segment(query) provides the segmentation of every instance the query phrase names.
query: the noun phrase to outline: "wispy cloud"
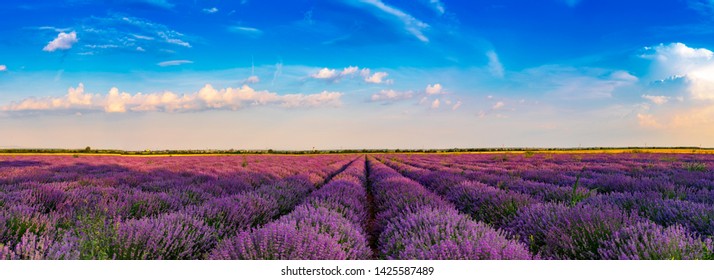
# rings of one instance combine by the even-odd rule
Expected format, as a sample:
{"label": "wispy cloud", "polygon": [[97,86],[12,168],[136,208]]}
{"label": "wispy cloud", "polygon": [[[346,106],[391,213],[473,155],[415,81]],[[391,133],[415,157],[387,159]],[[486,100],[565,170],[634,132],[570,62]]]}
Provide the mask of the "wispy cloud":
{"label": "wispy cloud", "polygon": [[644,95],[642,95],[642,99],[643,98],[650,101],[651,102],[658,105],[662,105],[668,102],[670,98],[671,97],[663,96]]}
{"label": "wispy cloud", "polygon": [[443,15],[445,12],[445,8],[443,4],[440,0],[427,0],[430,5],[439,15]]}
{"label": "wispy cloud", "polygon": [[7,71],[7,66],[5,65],[0,65],[0,72]]}
{"label": "wispy cloud", "polygon": [[161,50],[170,50],[177,47],[186,48],[192,48],[190,37],[167,26],[147,19],[118,14],[111,14],[107,17],[92,17],[82,20],[82,24],[76,26],[75,29],[81,31],[85,52],[99,53],[103,52],[114,51],[111,49],[99,49],[86,50],[94,46],[115,46],[114,50],[133,51],[141,51],[138,48],[148,52],[158,52]]}
{"label": "wispy cloud", "polygon": [[208,83],[196,93],[180,95],[169,91],[149,94],[120,92],[118,88],[113,88],[106,94],[96,94],[86,93],[83,83],[76,88],[70,88],[66,96],[60,97],[30,98],[1,107],[0,111],[13,112],[31,111],[35,112],[54,111],[73,113],[77,111],[116,113],[137,112],[184,112],[214,110],[238,110],[243,108],[261,106],[276,106],[285,108],[314,107],[334,107],[341,106],[341,100],[342,93],[325,91],[315,94],[292,94],[280,95],[276,93],[267,91],[258,91],[246,85],[238,88],[215,89]]}
{"label": "wispy cloud", "polygon": [[123,2],[130,3],[136,3],[149,5],[155,7],[166,9],[170,9],[174,7],[174,4],[173,4],[166,0],[123,0]]}
{"label": "wispy cloud", "polygon": [[272,81],[271,80],[271,85],[274,85],[276,81],[282,74],[283,67],[283,63],[281,62],[277,62],[279,63],[276,63]]}
{"label": "wispy cloud", "polygon": [[454,111],[458,109],[462,106],[462,101],[457,101],[452,107],[452,111]]}
{"label": "wispy cloud", "polygon": [[172,60],[168,61],[165,61],[157,63],[157,65],[163,67],[172,66],[176,66],[186,64],[192,64],[193,62],[194,61],[186,60]]}
{"label": "wispy cloud", "polygon": [[263,34],[263,31],[259,29],[253,27],[239,26],[231,26],[227,29],[231,32],[247,35],[252,36],[258,36]]}
{"label": "wispy cloud", "polygon": [[359,6],[368,7],[378,12],[378,16],[384,17],[399,23],[404,30],[423,42],[429,42],[429,39],[424,34],[425,29],[429,28],[429,25],[417,19],[411,15],[406,13],[401,10],[386,4],[380,0],[348,0],[348,3],[353,3]]}
{"label": "wispy cloud", "polygon": [[67,32],[71,30],[70,28],[61,28],[50,26],[42,26],[34,28],[31,29],[43,30],[47,30],[59,33],[60,32]]}
{"label": "wispy cloud", "polygon": [[704,15],[705,15],[709,16],[714,15],[714,1],[710,0],[687,0],[689,7],[695,10]]}
{"label": "wispy cloud", "polygon": [[204,13],[211,14],[217,13],[219,10],[219,9],[215,7],[210,7],[212,8],[205,8],[202,10]]}
{"label": "wispy cloud", "polygon": [[67,50],[71,48],[74,44],[78,42],[77,33],[73,31],[69,33],[61,32],[59,33],[56,38],[49,42],[42,50],[48,52],[53,52],[57,50]]}
{"label": "wispy cloud", "polygon": [[488,58],[488,68],[492,75],[499,78],[503,78],[504,76],[504,68],[500,61],[496,52],[494,51],[489,51],[485,54]]}

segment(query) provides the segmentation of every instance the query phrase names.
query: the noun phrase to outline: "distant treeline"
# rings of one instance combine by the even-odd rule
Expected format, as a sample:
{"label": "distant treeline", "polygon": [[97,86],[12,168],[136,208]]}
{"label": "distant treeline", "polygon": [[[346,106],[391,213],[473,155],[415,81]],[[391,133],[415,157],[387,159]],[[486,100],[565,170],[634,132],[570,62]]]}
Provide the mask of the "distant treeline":
{"label": "distant treeline", "polygon": [[332,154],[355,153],[449,153],[472,152],[532,152],[602,150],[628,150],[634,153],[655,150],[687,149],[692,150],[714,150],[713,148],[688,147],[685,146],[681,147],[589,147],[567,148],[515,148],[511,147],[495,148],[462,148],[440,149],[346,149],[324,150],[275,150],[271,149],[263,150],[215,150],[211,149],[199,150],[156,150],[130,151],[110,149],[92,149],[89,147],[82,149],[34,149],[30,148],[16,149],[0,149],[0,153],[13,154],[33,153],[52,154],[107,154],[130,155],[189,155],[194,154],[198,155],[205,154]]}

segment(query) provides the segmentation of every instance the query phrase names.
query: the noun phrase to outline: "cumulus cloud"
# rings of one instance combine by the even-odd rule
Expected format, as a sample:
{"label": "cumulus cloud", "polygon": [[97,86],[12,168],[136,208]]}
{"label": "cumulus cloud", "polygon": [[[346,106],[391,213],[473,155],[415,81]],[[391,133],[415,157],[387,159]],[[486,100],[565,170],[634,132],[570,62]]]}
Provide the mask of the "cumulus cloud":
{"label": "cumulus cloud", "polygon": [[53,52],[57,50],[67,50],[71,48],[74,44],[78,42],[77,33],[73,31],[69,33],[61,32],[59,33],[56,38],[49,42],[42,50],[48,52]]}
{"label": "cumulus cloud", "polygon": [[383,83],[391,84],[393,80],[385,80],[385,79],[388,75],[388,73],[384,72],[375,72],[374,74],[365,77],[364,81],[368,83],[380,84]]}
{"label": "cumulus cloud", "polygon": [[389,90],[382,90],[378,93],[372,95],[370,100],[373,102],[379,102],[381,101],[390,102],[402,100],[411,99],[414,95],[412,91],[396,91],[391,89]]}
{"label": "cumulus cloud", "polygon": [[5,65],[0,65],[0,72],[5,71],[7,70],[7,66]]}
{"label": "cumulus cloud", "polygon": [[251,76],[247,78],[242,82],[245,84],[253,84],[258,83],[260,82],[260,78],[258,76],[254,75]]}
{"label": "cumulus cloud", "polygon": [[345,76],[352,75],[358,72],[359,68],[359,67],[354,66],[350,66],[345,68],[344,68],[342,72],[340,74],[341,76]]}
{"label": "cumulus cloud", "polygon": [[433,85],[429,84],[426,88],[425,91],[427,94],[428,95],[442,94],[446,93],[444,92],[442,87],[441,84],[437,83]]}
{"label": "cumulus cloud", "polygon": [[313,78],[318,79],[323,79],[330,80],[334,79],[339,76],[338,75],[337,71],[335,69],[323,68],[316,73],[310,76]]}
{"label": "cumulus cloud", "polygon": [[505,103],[501,101],[499,101],[495,103],[492,107],[493,110],[497,110],[503,108],[505,105]]}
{"label": "cumulus cloud", "polygon": [[261,106],[277,106],[287,108],[333,106],[340,106],[342,93],[324,91],[317,94],[292,94],[280,95],[276,93],[265,91],[258,91],[246,85],[239,88],[214,89],[209,83],[195,93],[180,95],[169,91],[146,94],[140,93],[132,94],[120,91],[116,88],[111,88],[106,95],[86,93],[83,83],[75,88],[70,88],[65,96],[61,97],[29,98],[0,107],[1,111],[11,112],[30,111],[101,111],[109,113],[144,112],[183,112],[213,110],[236,110],[248,107]]}
{"label": "cumulus cloud", "polygon": [[496,77],[501,78],[505,77],[504,76],[504,70],[503,66],[500,61],[496,52],[492,51],[489,51],[485,54],[488,58],[488,68],[491,74]]}
{"label": "cumulus cloud", "polygon": [[359,76],[361,76],[365,82],[370,83],[380,84],[384,83],[387,84],[391,84],[394,80],[389,80],[383,79],[389,75],[385,72],[377,72],[373,74],[369,68],[361,68],[357,66],[350,66],[342,69],[321,68],[316,73],[310,74],[310,78],[334,82],[338,81],[344,78],[355,76],[359,73]]}
{"label": "cumulus cloud", "polygon": [[691,97],[695,99],[706,100],[714,100],[714,71],[714,52],[704,48],[693,48],[681,43],[672,43],[667,45],[661,44],[657,46],[645,48],[645,53],[641,57],[652,61],[651,79],[661,82],[669,82],[679,80],[684,80]]}
{"label": "cumulus cloud", "polygon": [[651,61],[651,69],[648,77],[650,88],[648,94],[643,94],[642,98],[658,106],[641,108],[638,113],[639,124],[644,127],[665,129],[684,128],[698,129],[714,124],[714,52],[704,48],[694,48],[681,43],[670,43],[645,48],[641,58]]}
{"label": "cumulus cloud", "polygon": [[431,104],[431,108],[434,109],[438,109],[440,106],[440,101],[439,99],[435,99]]}
{"label": "cumulus cloud", "polygon": [[172,66],[176,66],[186,64],[192,64],[193,62],[194,61],[186,60],[172,60],[168,61],[165,61],[157,63],[157,65],[163,67]]}

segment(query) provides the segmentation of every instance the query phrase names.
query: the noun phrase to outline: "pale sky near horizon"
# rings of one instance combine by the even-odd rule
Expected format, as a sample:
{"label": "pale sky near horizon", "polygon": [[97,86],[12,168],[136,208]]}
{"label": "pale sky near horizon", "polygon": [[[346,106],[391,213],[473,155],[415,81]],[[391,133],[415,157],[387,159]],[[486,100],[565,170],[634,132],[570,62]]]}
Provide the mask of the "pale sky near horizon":
{"label": "pale sky near horizon", "polygon": [[68,1],[5,1],[0,8],[0,100],[0,148],[108,148],[133,150],[158,149],[280,149],[544,147],[611,146],[714,146],[714,0],[641,1],[549,0],[538,1],[364,0],[237,1],[119,0],[108,1],[72,0]]}

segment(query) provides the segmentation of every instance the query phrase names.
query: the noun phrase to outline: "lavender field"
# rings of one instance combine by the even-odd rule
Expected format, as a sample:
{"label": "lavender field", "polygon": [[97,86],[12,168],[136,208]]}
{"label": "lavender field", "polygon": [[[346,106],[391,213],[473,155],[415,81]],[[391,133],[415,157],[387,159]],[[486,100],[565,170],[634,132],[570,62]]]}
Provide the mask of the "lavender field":
{"label": "lavender field", "polygon": [[652,153],[572,154],[398,154],[195,156],[156,157],[12,155],[0,156],[0,259],[385,259],[683,259],[714,259],[714,159],[713,155]]}

